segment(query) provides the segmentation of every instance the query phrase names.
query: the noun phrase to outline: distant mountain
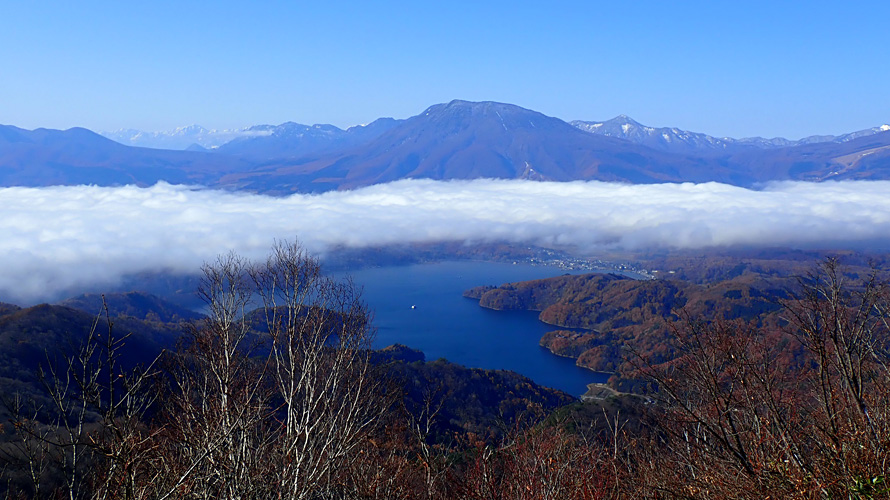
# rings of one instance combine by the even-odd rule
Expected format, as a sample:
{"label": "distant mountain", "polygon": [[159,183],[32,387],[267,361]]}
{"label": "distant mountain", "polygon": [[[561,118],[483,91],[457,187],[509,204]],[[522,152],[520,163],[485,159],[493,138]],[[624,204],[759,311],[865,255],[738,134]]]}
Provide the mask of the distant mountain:
{"label": "distant mountain", "polygon": [[367,144],[308,162],[296,162],[290,166],[273,166],[226,176],[222,182],[244,188],[259,190],[277,189],[315,191],[339,188],[352,188],[407,178],[452,179],[495,178],[564,181],[584,179],[638,183],[718,180],[737,183],[750,181],[712,161],[661,152],[622,140],[585,133],[561,120],[513,105],[491,102],[456,101],[434,105],[419,115],[405,120]]}
{"label": "distant mountain", "polygon": [[699,133],[685,131],[677,128],[656,128],[643,125],[624,115],[620,115],[612,119],[603,122],[571,121],[572,125],[586,132],[593,134],[622,139],[660,150],[681,153],[710,152],[715,151],[723,152],[732,150],[736,145],[734,140],[726,138],[722,139]]}
{"label": "distant mountain", "polygon": [[687,154],[700,154],[740,152],[747,148],[773,148],[790,147],[829,142],[838,144],[888,131],[890,131],[890,125],[885,125],[838,136],[827,135],[811,136],[796,141],[782,138],[767,139],[759,137],[737,139],[725,137],[719,138],[700,133],[686,131],[676,128],[662,127],[658,128],[642,125],[624,114],[604,122],[572,121],[571,125],[593,134],[623,139],[659,150]]}
{"label": "distant mountain", "polygon": [[214,149],[236,138],[247,136],[254,133],[247,128],[218,130],[214,129],[207,129],[198,125],[191,125],[167,131],[148,132],[134,129],[122,129],[114,131],[98,132],[103,136],[116,142],[129,146],[159,149],[184,150],[192,148],[196,145],[205,150]]}
{"label": "distant mountain", "polygon": [[2,302],[0,302],[0,316],[14,312],[20,309],[20,307],[16,305]]}
{"label": "distant mountain", "polygon": [[[125,146],[84,129],[30,131],[0,125],[0,185],[44,186],[57,184],[148,185],[160,180],[276,194],[347,189],[409,178],[446,180],[488,178],[560,181],[587,180],[632,183],[687,182],[719,182],[748,187],[775,180],[890,179],[890,125],[837,136],[819,136],[800,140],[715,138],[674,128],[648,128],[623,115],[607,122],[567,122],[508,103],[455,101],[435,105],[407,120],[382,119],[345,130],[329,125],[262,125],[243,130],[242,135],[210,151],[193,142],[185,152]],[[191,133],[200,134],[203,129],[190,127]]]}
{"label": "distant mountain", "polygon": [[675,128],[655,128],[642,125],[624,115],[605,122],[571,122],[575,127],[595,135],[620,138],[631,142],[662,151],[686,154],[714,160],[749,179],[754,179],[759,183],[775,180],[797,180],[816,181],[850,179],[890,179],[890,124],[836,136],[812,136],[795,141],[780,138],[766,139],[760,137],[739,139],[713,137],[703,134],[685,131]]}
{"label": "distant mountain", "polygon": [[401,121],[390,118],[381,118],[369,124],[351,127],[346,130],[330,125],[317,124],[312,126],[289,122],[277,126],[261,125],[246,129],[246,133],[220,146],[216,152],[261,160],[278,159],[294,159],[354,147],[370,141],[398,125]]}
{"label": "distant mountain", "polygon": [[251,168],[252,164],[234,157],[222,157],[208,153],[160,150],[125,146],[83,128],[64,130],[37,129],[30,131],[11,126],[0,125],[0,186],[34,186],[92,184],[108,186],[128,184],[149,185],[161,180],[173,183],[211,183],[224,173]]}
{"label": "distant mountain", "polygon": [[777,180],[792,180],[815,181],[854,179],[881,180],[890,179],[890,131],[882,131],[874,134],[843,140],[839,142],[832,141],[763,150],[750,150],[733,155],[725,160],[732,163],[736,169],[748,172],[762,181]]}
{"label": "distant mountain", "polygon": [[832,143],[839,144],[885,132],[890,131],[890,125],[885,124],[880,126],[853,132],[836,136],[832,135],[816,135],[807,137],[797,140],[790,140],[782,138],[776,138],[768,139],[759,137],[736,139],[736,144],[751,144],[761,147],[791,147],[809,145],[823,143]]}
{"label": "distant mountain", "polygon": [[322,151],[351,147],[369,141],[402,121],[391,118],[381,118],[369,124],[351,127],[345,130],[327,124],[305,125],[288,121],[280,125],[258,125],[236,129],[207,129],[196,124],[167,131],[148,132],[134,129],[124,129],[108,132],[98,132],[102,136],[124,145],[157,149],[200,151],[219,150],[226,154],[264,159],[275,158],[292,158]]}

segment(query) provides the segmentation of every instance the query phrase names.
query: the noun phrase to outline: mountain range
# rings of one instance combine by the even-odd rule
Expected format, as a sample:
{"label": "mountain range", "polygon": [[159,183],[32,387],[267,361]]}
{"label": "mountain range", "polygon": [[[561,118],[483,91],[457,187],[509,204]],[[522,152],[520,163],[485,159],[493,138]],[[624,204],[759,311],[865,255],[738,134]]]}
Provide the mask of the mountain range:
{"label": "mountain range", "polygon": [[253,127],[237,129],[207,129],[199,125],[190,125],[166,131],[145,131],[134,129],[121,129],[113,131],[99,131],[100,135],[119,143],[130,146],[160,149],[185,150],[203,150],[216,148],[237,138],[250,135]]}
{"label": "mountain range", "polygon": [[883,132],[890,131],[890,125],[884,125],[837,136],[829,135],[819,135],[806,137],[798,140],[790,140],[783,138],[770,138],[754,137],[737,139],[726,137],[720,138],[670,127],[651,127],[643,125],[624,115],[603,122],[581,121],[571,121],[572,125],[587,132],[600,135],[619,138],[660,150],[690,154],[707,154],[711,152],[721,153],[754,148],[768,149],[800,146],[821,143],[842,143]]}
{"label": "mountain range", "polygon": [[209,183],[221,173],[253,168],[253,164],[237,157],[199,152],[139,148],[122,145],[83,128],[74,128],[62,131],[49,129],[26,130],[11,126],[0,125],[0,186],[37,186],[91,184],[108,186],[129,184],[150,185],[162,180],[172,183]]}
{"label": "mountain range", "polygon": [[[261,125],[233,131],[209,131],[201,127],[184,127],[168,134],[154,134],[155,144],[188,145],[188,151],[127,146],[80,127],[64,131],[41,129],[31,131],[0,125],[0,185],[44,186],[57,184],[148,185],[161,180],[277,194],[348,189],[407,178],[452,179],[498,178],[557,181],[592,180],[632,183],[685,182],[719,182],[748,187],[775,180],[890,179],[890,126],[886,125],[839,136],[808,137],[798,141],[756,138],[741,139],[719,138],[673,128],[646,127],[623,115],[604,122],[568,122],[508,103],[454,101],[432,106],[406,121],[386,118],[344,130],[330,125],[303,125],[290,122],[275,126]],[[149,145],[148,134],[130,132],[128,143]]]}
{"label": "mountain range", "polygon": [[381,118],[369,124],[355,126],[344,130],[332,125],[324,124],[307,125],[291,122],[275,125],[258,125],[236,129],[207,129],[199,125],[191,125],[170,130],[150,132],[133,129],[97,132],[102,136],[124,145],[157,149],[203,151],[220,149],[221,152],[260,157],[289,156],[357,145],[402,121],[389,118]]}

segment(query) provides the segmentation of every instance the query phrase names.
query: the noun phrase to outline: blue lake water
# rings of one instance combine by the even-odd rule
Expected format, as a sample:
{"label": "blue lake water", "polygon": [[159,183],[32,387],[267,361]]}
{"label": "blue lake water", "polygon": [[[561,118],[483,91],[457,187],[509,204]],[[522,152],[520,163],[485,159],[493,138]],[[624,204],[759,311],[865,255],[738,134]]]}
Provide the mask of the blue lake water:
{"label": "blue lake water", "polygon": [[577,367],[573,359],[557,357],[538,344],[542,334],[557,328],[539,321],[537,312],[519,311],[496,311],[480,307],[478,301],[462,297],[462,293],[471,287],[559,276],[567,272],[555,267],[471,261],[447,262],[359,269],[348,273],[364,290],[364,298],[374,313],[374,323],[377,328],[376,348],[398,343],[423,351],[428,361],[442,357],[469,367],[512,370],[527,376],[539,384],[563,390],[575,396],[583,394],[590,382],[604,382],[608,376]]}

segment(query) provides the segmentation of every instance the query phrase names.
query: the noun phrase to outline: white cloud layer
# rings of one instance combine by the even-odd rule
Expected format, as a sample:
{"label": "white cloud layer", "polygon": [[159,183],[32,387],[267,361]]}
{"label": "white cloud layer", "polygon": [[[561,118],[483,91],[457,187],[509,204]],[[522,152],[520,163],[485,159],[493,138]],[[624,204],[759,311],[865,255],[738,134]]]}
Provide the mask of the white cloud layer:
{"label": "white cloud layer", "polygon": [[727,245],[852,246],[890,242],[890,182],[774,183],[759,192],[715,183],[695,184],[626,185],[594,182],[551,183],[491,180],[438,182],[425,180],[407,180],[345,192],[275,197],[159,184],[149,188],[80,186],[39,188],[0,188],[0,301],[28,302],[79,286],[114,283],[123,275],[146,271],[191,272],[217,255],[232,250],[253,258],[264,255],[274,240],[299,238],[310,251],[320,252],[337,245],[360,246],[451,240],[524,242],[543,245],[576,245],[582,248],[698,248]]}

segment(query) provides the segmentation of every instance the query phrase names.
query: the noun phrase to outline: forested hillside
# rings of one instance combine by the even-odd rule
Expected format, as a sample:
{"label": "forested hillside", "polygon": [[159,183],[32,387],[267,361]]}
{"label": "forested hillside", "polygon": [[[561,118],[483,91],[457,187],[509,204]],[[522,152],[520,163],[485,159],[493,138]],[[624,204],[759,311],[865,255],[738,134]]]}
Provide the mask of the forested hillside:
{"label": "forested hillside", "polygon": [[843,265],[834,258],[810,265],[808,274],[784,278],[747,272],[701,284],[678,280],[635,280],[608,274],[567,276],[468,291],[487,307],[540,310],[543,318],[566,329],[548,334],[543,341],[557,353],[614,365],[613,389],[600,387],[581,402],[510,372],[465,368],[401,346],[370,350],[369,314],[352,285],[322,275],[317,262],[296,245],[280,244],[261,266],[231,255],[204,266],[199,292],[208,314],[200,318],[144,293],[81,297],[64,302],[90,312],[59,305],[0,308],[4,421],[0,434],[1,492],[9,498],[385,498],[389,499],[816,498],[888,498],[885,464],[890,457],[890,375],[887,353],[890,346],[888,282],[879,270]]}
{"label": "forested hillside", "polygon": [[638,280],[612,274],[575,275],[468,290],[466,296],[479,299],[482,307],[505,310],[514,309],[540,311],[540,321],[562,328],[548,333],[540,341],[556,355],[577,358],[578,365],[595,371],[630,373],[628,348],[662,362],[674,355],[668,350],[666,342],[671,322],[676,321],[680,310],[693,317],[749,321],[763,328],[775,328],[778,324],[777,312],[781,309],[781,300],[788,297],[788,288],[794,285],[794,278],[775,278],[746,275],[702,285],[674,279]]}

